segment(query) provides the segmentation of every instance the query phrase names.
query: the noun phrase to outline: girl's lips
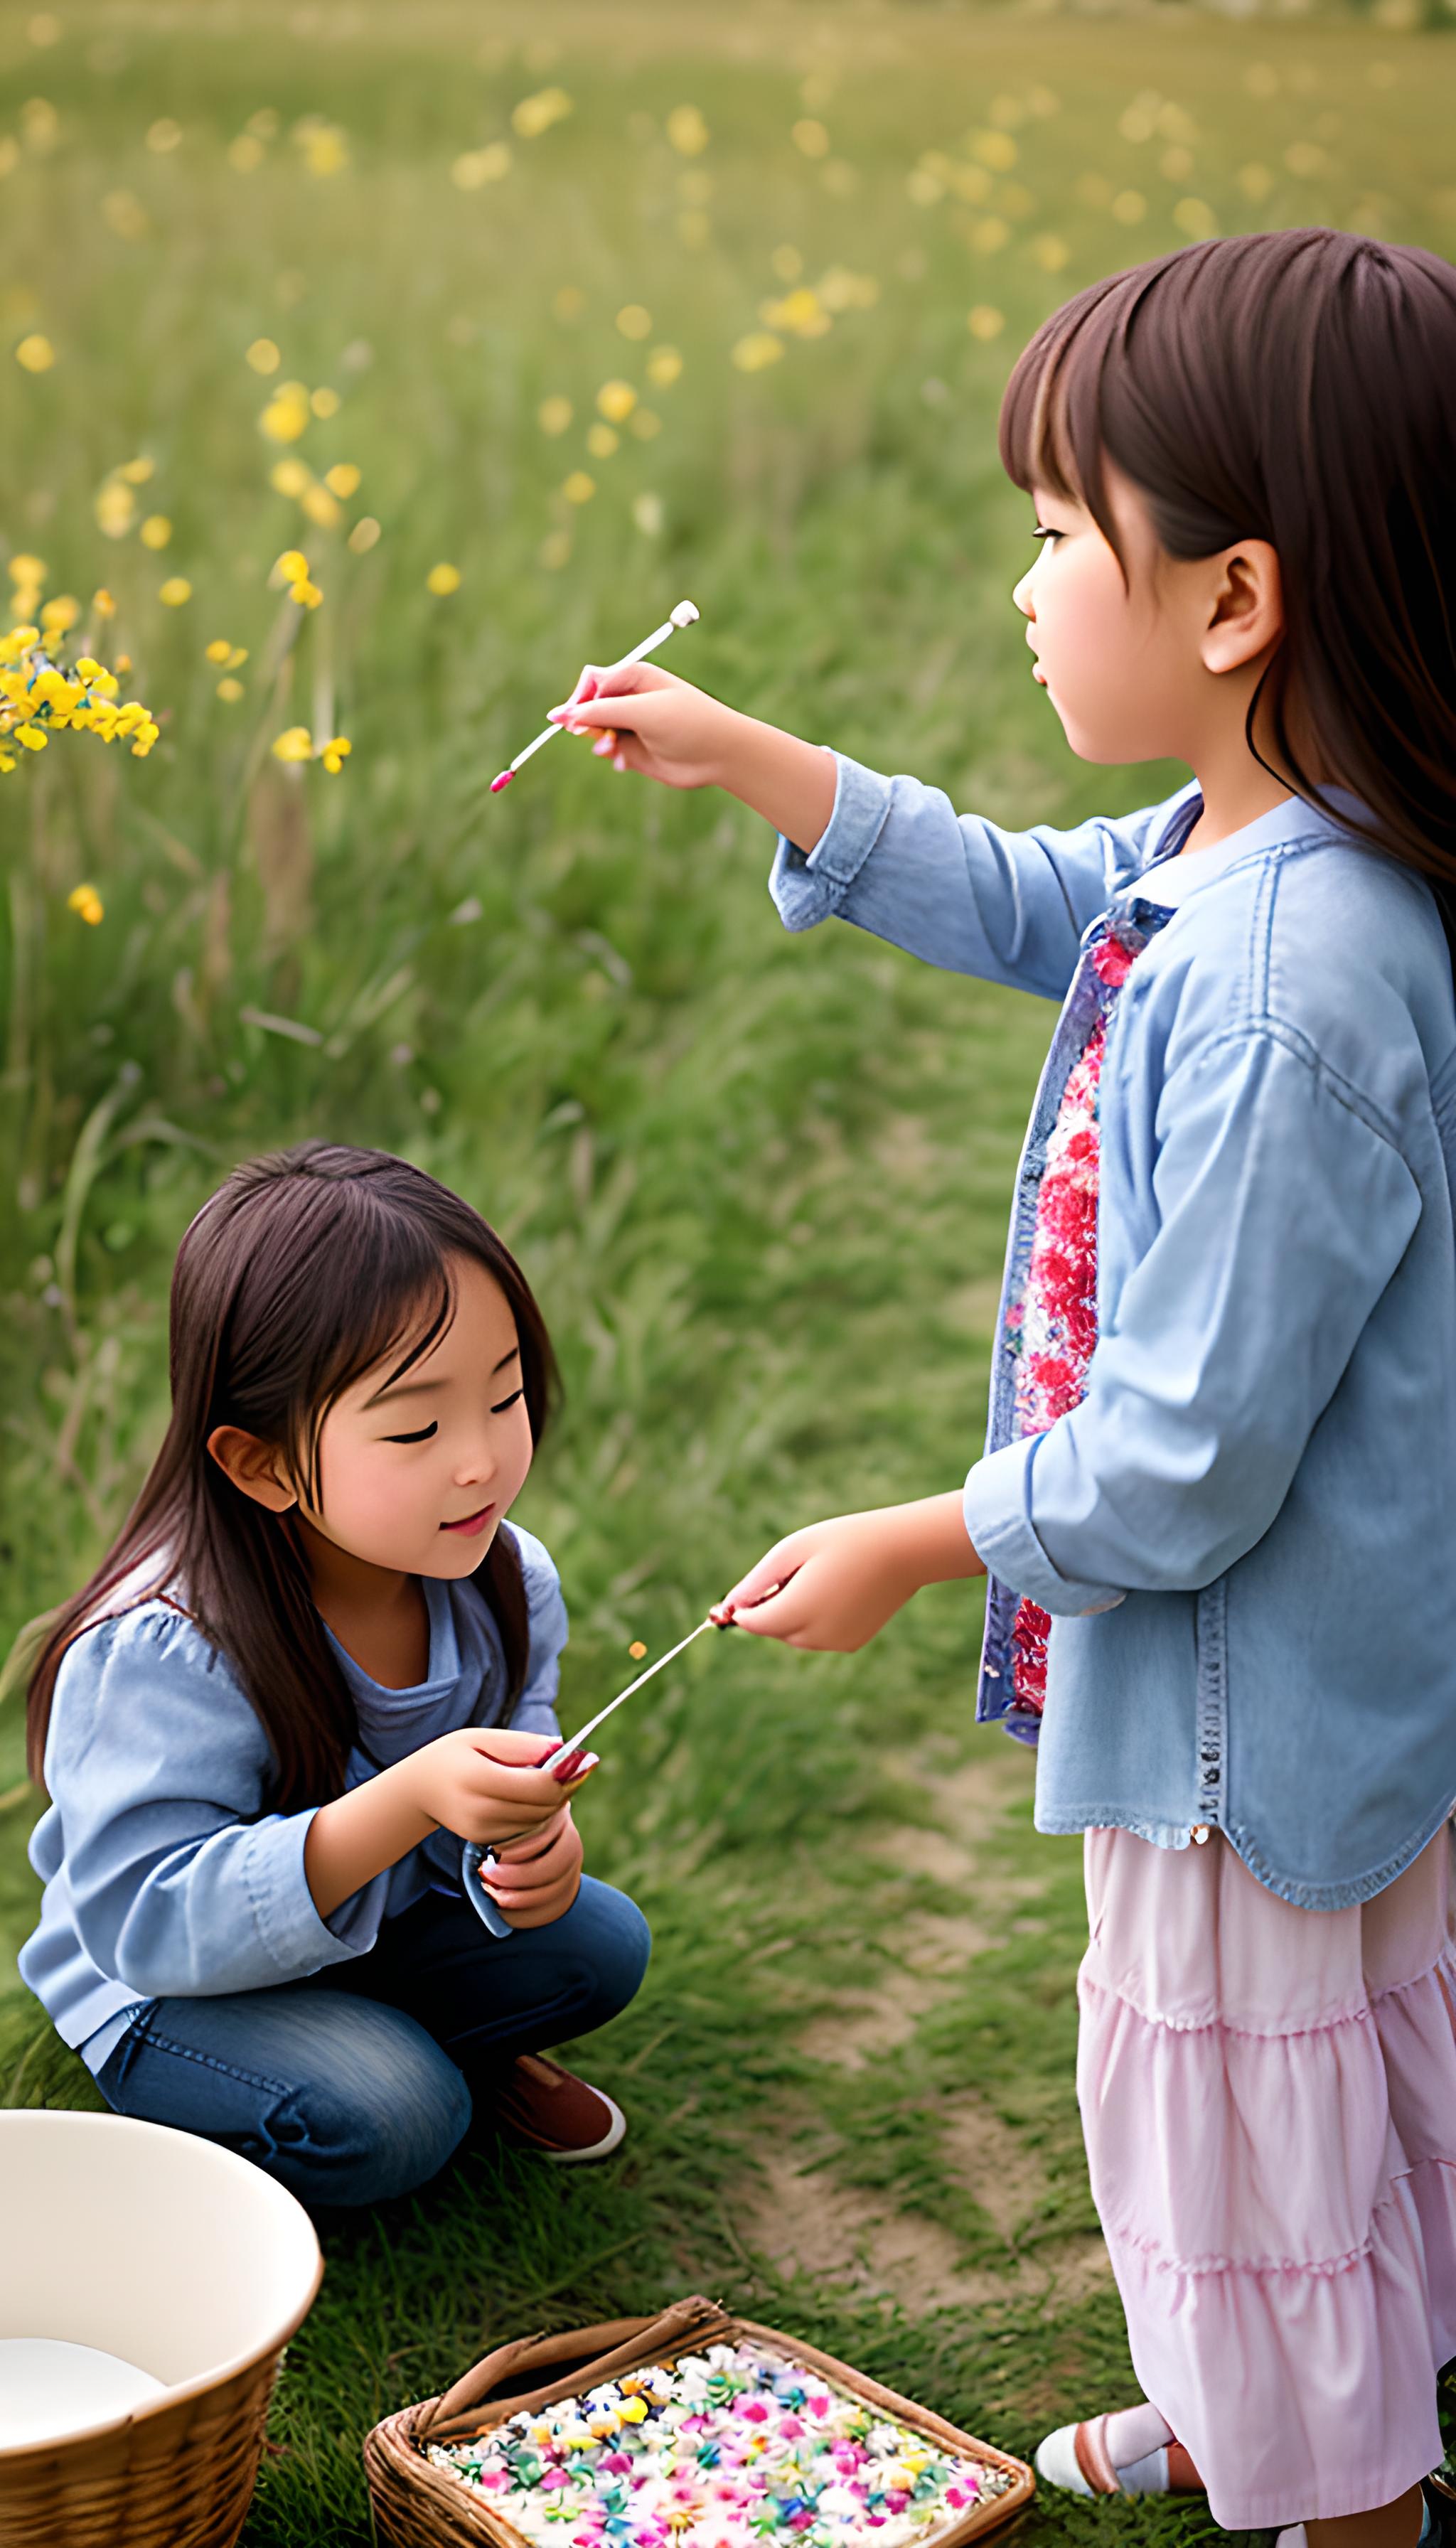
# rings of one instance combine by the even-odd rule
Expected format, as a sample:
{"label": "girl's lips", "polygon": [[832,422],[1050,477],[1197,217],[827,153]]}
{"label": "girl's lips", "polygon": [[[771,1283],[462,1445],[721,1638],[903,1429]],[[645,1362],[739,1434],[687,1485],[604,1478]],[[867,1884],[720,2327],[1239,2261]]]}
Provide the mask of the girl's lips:
{"label": "girl's lips", "polygon": [[491,1502],[474,1513],[456,1521],[442,1524],[441,1528],[456,1534],[466,1536],[478,1535],[488,1524],[497,1509]]}

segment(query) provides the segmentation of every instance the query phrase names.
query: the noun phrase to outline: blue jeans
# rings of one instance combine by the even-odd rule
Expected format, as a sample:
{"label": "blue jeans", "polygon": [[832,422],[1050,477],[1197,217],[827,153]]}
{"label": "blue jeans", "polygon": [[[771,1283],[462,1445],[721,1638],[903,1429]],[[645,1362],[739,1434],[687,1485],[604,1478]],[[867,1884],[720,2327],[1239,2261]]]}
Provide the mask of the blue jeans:
{"label": "blue jeans", "polygon": [[615,2015],[634,1998],[649,1960],[650,1931],[638,1908],[622,1893],[585,1875],[572,1909],[545,1927],[493,1940],[463,1897],[432,1892],[387,1923],[369,1955],[289,1985],[230,1995],[161,1998],[140,2014],[102,2066],[97,2084],[113,2111],[200,2134],[241,2153],[309,2203],[364,2206],[410,2191],[442,2167],[471,2125],[474,2092],[489,2100],[492,2081],[520,2053],[588,2033]]}

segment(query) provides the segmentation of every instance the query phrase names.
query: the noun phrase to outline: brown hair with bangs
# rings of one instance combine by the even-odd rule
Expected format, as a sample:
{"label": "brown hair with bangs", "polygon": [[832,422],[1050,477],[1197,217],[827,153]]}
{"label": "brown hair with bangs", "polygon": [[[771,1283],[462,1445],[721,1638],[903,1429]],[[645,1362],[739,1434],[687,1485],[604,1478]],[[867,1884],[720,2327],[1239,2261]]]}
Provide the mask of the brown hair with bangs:
{"label": "brown hair with bangs", "polygon": [[1162,548],[1179,560],[1208,556],[1252,536],[1277,550],[1284,589],[1285,635],[1250,704],[1246,733],[1255,758],[1255,712],[1263,698],[1277,755],[1302,797],[1331,810],[1301,756],[1300,742],[1317,757],[1326,781],[1351,790],[1367,816],[1339,820],[1436,883],[1449,934],[1456,891],[1456,268],[1430,252],[1326,230],[1296,230],[1199,243],[1089,287],[1046,320],[1015,366],[1001,410],[1000,454],[1013,482],[1084,502],[1126,569],[1108,500],[1107,460],[1139,489]]}
{"label": "brown hair with bangs", "polygon": [[[28,1741],[31,1774],[40,1781],[55,1679],[67,1647],[85,1627],[158,1592],[191,1616],[235,1674],[262,1723],[274,1760],[271,1806],[287,1812],[340,1793],[356,1726],[353,1703],[313,1599],[306,1557],[292,1514],[272,1514],[236,1489],[206,1448],[215,1426],[231,1423],[279,1448],[318,1508],[320,1432],[329,1409],[365,1373],[398,1352],[397,1377],[425,1354],[453,1317],[450,1259],[473,1259],[500,1285],[516,1324],[524,1399],[533,1439],[538,1440],[557,1388],[556,1366],[543,1319],[514,1256],[476,1211],[420,1170],[385,1152],[315,1142],[239,1165],[193,1221],[179,1247],[170,1298],[171,1423],[130,1518],[88,1584],[51,1618],[28,1690]],[[496,1619],[505,1659],[507,1714],[524,1684],[529,1618],[517,1548],[501,1528],[473,1577]]]}

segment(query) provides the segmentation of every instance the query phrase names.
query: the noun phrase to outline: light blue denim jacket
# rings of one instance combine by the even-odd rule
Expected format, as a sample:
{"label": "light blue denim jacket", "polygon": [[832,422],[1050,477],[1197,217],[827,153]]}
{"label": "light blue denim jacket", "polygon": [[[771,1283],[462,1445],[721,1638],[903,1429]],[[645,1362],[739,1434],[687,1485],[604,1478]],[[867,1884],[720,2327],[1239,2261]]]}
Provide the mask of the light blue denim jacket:
{"label": "light blue denim jacket", "polygon": [[1291,1903],[1321,1909],[1367,1899],[1391,1882],[1437,1831],[1456,1794],[1456,1009],[1445,936],[1426,885],[1295,799],[1247,827],[1235,856],[1167,915],[1137,892],[1147,867],[1178,850],[1200,807],[1196,789],[1129,818],[1015,834],[956,812],[942,792],[839,759],[834,816],[811,858],[781,839],[771,889],[791,930],[836,915],[938,964],[1063,1001],[1017,1174],[1003,1302],[1021,1288],[1049,1130],[1087,1029],[1092,959],[1110,905],[1149,938],[1113,1009],[1102,1078],[1097,1342],[1082,1404],[1038,1437],[1017,1439],[1004,1323],[998,1329],[987,1446],[963,1490],[967,1530],[991,1573],[979,1714],[1013,1716],[1004,1642],[1015,1595],[1052,1613],[1046,1713],[1038,1747],[1037,1825],[1052,1833],[1115,1825],[1175,1848],[1203,1826],[1222,1828],[1256,1876]]}
{"label": "light blue denim jacket", "polygon": [[[382,1925],[432,1887],[460,1884],[462,1841],[441,1830],[320,1919],[304,1876],[304,1847],[314,1808],[284,1814],[269,1808],[270,1754],[260,1721],[228,1665],[181,1610],[152,1597],[98,1622],[73,1641],[57,1677],[44,1771],[51,1803],[31,1836],[30,1861],[45,1884],[40,1925],[20,1953],[20,1970],[65,2040],[98,2066],[123,2015],[157,1998],[226,1994],[281,1984],[369,1953]],[[431,1634],[426,1682],[410,1690],[384,1689],[332,1641],[355,1701],[364,1746],[351,1755],[345,1784],[350,1788],[448,1730],[502,1721],[506,1678],[498,1628],[481,1592],[469,1582],[424,1581]],[[557,1736],[554,1703],[568,1622],[554,1563],[534,1536],[510,1523],[521,1557],[529,1618],[529,1664],[511,1726]]]}

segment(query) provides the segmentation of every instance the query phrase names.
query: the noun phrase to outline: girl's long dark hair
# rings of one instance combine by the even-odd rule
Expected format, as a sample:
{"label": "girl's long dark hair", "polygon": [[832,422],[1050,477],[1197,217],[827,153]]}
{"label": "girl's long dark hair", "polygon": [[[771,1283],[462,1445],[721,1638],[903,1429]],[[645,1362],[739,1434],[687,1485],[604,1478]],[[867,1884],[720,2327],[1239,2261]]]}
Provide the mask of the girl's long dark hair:
{"label": "girl's long dark hair", "polygon": [[1456,874],[1456,269],[1431,252],[1327,230],[1295,230],[1199,243],[1089,287],[1044,322],[1014,369],[1001,411],[1001,457],[1014,482],[1084,501],[1121,558],[1103,464],[1109,459],[1141,490],[1162,547],[1180,560],[1207,556],[1251,536],[1270,542],[1280,557],[1287,632],[1248,710],[1249,747],[1262,694],[1274,745],[1300,795],[1331,811],[1301,754],[1303,743],[1331,780],[1354,792],[1369,820],[1338,810],[1338,820],[1435,883],[1450,935]]}
{"label": "girl's long dark hair", "polygon": [[[30,1772],[40,1780],[56,1673],[68,1645],[84,1627],[136,1596],[129,1578],[166,1592],[231,1666],[265,1729],[275,1765],[270,1804],[286,1812],[339,1793],[355,1729],[353,1703],[312,1598],[306,1560],[291,1516],[271,1514],[233,1486],[206,1448],[214,1427],[231,1423],[281,1448],[318,1507],[320,1427],[331,1406],[361,1376],[398,1348],[403,1369],[426,1352],[452,1317],[450,1258],[475,1259],[497,1282],[515,1320],[530,1431],[538,1439],[556,1390],[556,1367],[545,1325],[522,1272],[499,1236],[471,1207],[418,1169],[388,1153],[315,1141],[236,1168],[189,1227],[180,1246],[170,1294],[171,1424],[129,1520],[90,1582],[54,1615],[28,1689]],[[474,1577],[501,1632],[510,1703],[520,1691],[527,1660],[528,1618],[518,1553],[508,1532],[500,1529]]]}

